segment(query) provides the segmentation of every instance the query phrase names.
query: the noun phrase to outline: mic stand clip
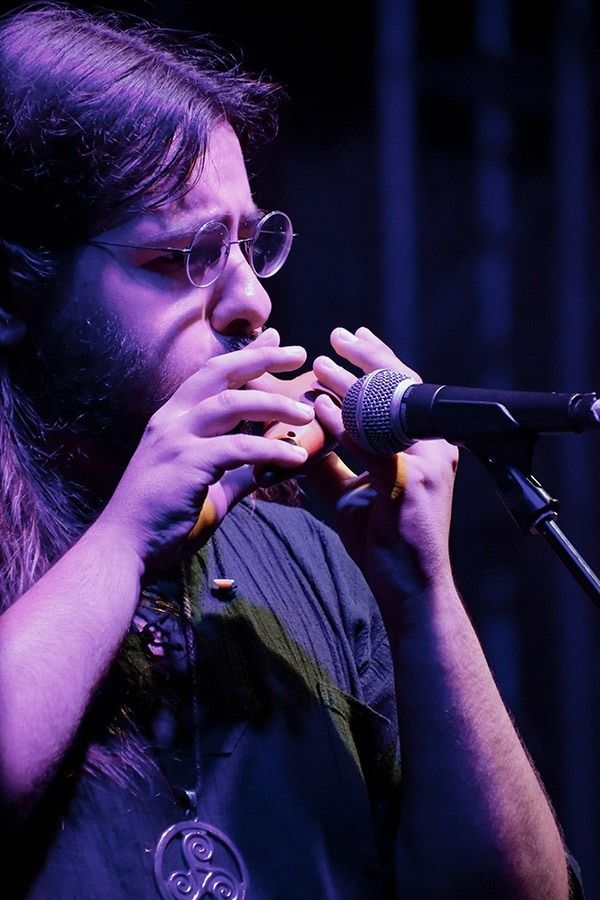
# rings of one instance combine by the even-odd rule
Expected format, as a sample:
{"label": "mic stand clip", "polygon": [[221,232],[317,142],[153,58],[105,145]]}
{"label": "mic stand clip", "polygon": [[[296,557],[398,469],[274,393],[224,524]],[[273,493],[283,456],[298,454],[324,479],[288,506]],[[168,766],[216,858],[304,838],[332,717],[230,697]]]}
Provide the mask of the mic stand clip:
{"label": "mic stand clip", "polygon": [[494,480],[498,495],[521,531],[543,536],[593,602],[600,608],[600,580],[563,532],[557,523],[559,501],[551,497],[530,472],[536,435],[521,435],[497,441],[493,445],[488,441],[464,441],[462,445],[481,461]]}

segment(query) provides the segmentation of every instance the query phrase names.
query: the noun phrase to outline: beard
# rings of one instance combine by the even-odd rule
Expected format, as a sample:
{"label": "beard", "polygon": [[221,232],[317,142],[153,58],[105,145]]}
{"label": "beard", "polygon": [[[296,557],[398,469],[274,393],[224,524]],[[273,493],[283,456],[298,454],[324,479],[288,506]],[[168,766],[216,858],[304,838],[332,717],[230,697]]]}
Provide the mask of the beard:
{"label": "beard", "polygon": [[[36,414],[38,435],[31,435],[51,464],[60,467],[64,476],[78,484],[86,494],[90,493],[90,477],[100,484],[105,463],[119,476],[131,458],[153,413],[173,395],[180,382],[150,348],[141,344],[124,326],[116,314],[97,307],[81,317],[75,317],[65,302],[61,305],[50,304],[41,313],[31,327],[26,341],[15,354],[11,371],[14,381]],[[256,336],[228,336],[216,335],[223,353],[239,349],[251,342]]]}
{"label": "beard", "polygon": [[14,369],[14,380],[37,414],[43,426],[43,439],[55,448],[62,443],[70,446],[70,452],[83,452],[85,446],[94,445],[119,460],[133,452],[151,415],[167,398],[174,388],[166,385],[163,371],[157,371],[148,349],[138,344],[126,331],[116,316],[97,310],[83,319],[71,320],[62,309],[57,315],[48,314],[41,317],[30,332],[27,344],[19,349],[19,361]]}

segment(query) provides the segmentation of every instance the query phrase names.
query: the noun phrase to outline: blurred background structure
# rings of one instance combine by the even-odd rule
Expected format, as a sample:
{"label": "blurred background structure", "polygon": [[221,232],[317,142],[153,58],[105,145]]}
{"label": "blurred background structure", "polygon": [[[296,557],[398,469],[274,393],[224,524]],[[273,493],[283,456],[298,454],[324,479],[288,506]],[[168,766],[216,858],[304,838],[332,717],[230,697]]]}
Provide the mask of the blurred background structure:
{"label": "blurred background structure", "polygon": [[[274,305],[273,322],[286,341],[304,343],[312,356],[327,350],[331,327],[369,325],[429,382],[528,390],[575,392],[600,389],[600,223],[599,219],[600,5],[589,0],[466,0],[453,4],[422,0],[381,0],[353,5],[315,3],[206,3],[199,0],[122,0],[102,7],[131,11],[168,27],[212,33],[252,71],[266,71],[286,85],[290,99],[284,108],[280,135],[255,175],[257,198],[263,207],[288,210],[300,235],[287,267],[270,284]],[[569,846],[583,867],[588,900],[600,897],[600,614],[541,537],[520,533],[495,494],[493,482],[478,461],[463,452],[458,480],[452,542],[457,579],[501,689],[559,813]],[[592,567],[600,571],[600,433],[540,439],[532,472],[561,503],[559,523]]]}

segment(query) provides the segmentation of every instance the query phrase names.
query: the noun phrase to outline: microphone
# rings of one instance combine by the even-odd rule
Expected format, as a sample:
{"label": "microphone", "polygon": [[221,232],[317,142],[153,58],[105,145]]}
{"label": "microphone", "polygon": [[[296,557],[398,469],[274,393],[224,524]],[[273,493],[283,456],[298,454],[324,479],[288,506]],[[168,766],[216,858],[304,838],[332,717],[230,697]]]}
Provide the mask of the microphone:
{"label": "microphone", "polygon": [[369,452],[381,455],[393,454],[409,446],[417,440],[441,438],[459,445],[475,441],[559,432],[580,432],[586,429],[600,428],[600,395],[596,393],[555,393],[511,391],[420,383],[392,369],[378,369],[357,380],[346,393],[342,406],[342,419],[347,432],[358,445]]}

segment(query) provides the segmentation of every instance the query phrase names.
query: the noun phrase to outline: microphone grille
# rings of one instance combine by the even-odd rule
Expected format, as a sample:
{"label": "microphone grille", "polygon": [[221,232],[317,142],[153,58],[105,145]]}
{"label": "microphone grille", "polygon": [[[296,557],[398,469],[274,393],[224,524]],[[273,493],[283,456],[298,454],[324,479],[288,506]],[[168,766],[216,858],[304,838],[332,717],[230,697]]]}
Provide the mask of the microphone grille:
{"label": "microphone grille", "polygon": [[347,391],[342,404],[342,419],[346,430],[352,439],[365,450],[378,455],[389,455],[397,452],[409,445],[411,441],[402,441],[396,436],[393,425],[392,411],[394,395],[400,383],[408,379],[406,375],[390,369],[379,369],[360,378]]}

